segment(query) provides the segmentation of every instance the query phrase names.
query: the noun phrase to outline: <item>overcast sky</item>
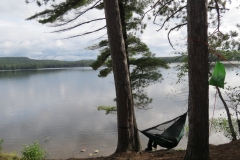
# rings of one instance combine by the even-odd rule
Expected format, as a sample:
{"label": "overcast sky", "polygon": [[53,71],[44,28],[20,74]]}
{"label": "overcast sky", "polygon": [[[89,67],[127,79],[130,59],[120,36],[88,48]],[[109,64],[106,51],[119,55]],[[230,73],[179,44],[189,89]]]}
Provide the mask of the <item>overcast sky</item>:
{"label": "overcast sky", "polygon": [[[106,30],[102,31],[98,33],[75,38],[69,39],[62,39],[64,38],[78,34],[84,33],[86,31],[93,30],[105,25],[105,21],[93,23],[73,30],[68,32],[60,33],[49,33],[57,29],[40,24],[34,20],[30,21],[26,21],[25,19],[37,12],[41,11],[46,7],[39,7],[34,3],[26,5],[25,0],[1,0],[0,9],[0,57],[24,56],[35,59],[47,59],[70,60],[93,59],[97,59],[98,52],[96,51],[86,50],[85,48],[98,42],[100,36],[106,37]],[[159,32],[155,32],[160,26],[153,25],[151,21],[147,22],[148,26],[143,35],[138,35],[149,47],[151,51],[159,57],[164,56],[175,56],[174,51],[170,46],[167,40],[167,32],[164,30]],[[240,12],[233,8],[237,5],[233,3],[232,7],[228,6],[227,7],[232,9],[223,17],[221,29],[224,31],[231,28],[236,29],[233,24],[240,23]],[[186,27],[177,32],[173,32],[171,35],[172,41],[178,52],[179,51],[183,51],[187,48],[184,44],[186,37]],[[78,22],[82,22],[94,18],[100,18],[104,17],[103,11],[94,11],[83,16]]]}

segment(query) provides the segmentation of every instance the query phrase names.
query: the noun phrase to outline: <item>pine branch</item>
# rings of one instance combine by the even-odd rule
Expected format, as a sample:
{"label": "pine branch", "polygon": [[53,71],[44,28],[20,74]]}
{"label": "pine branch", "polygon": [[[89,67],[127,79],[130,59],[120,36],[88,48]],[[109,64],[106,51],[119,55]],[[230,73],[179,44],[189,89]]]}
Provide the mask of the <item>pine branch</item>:
{"label": "pine branch", "polygon": [[158,3],[160,3],[161,0],[158,0],[149,10],[144,13],[141,19],[141,21],[142,21],[147,13],[155,8]]}
{"label": "pine branch", "polygon": [[75,28],[85,24],[90,23],[96,21],[103,20],[106,18],[100,18],[96,19],[88,21],[81,23],[78,24],[71,27],[59,30],[57,30],[50,33],[57,33],[67,31]]}
{"label": "pine branch", "polygon": [[[36,2],[39,7],[42,6],[43,2],[46,6],[47,4],[50,0],[42,0],[42,2],[39,1],[41,0],[36,0],[28,1],[30,0],[25,0],[27,4],[30,3]],[[55,0],[51,0],[53,1]]]}
{"label": "pine branch", "polygon": [[214,0],[217,13],[217,18],[218,24],[217,28],[219,32],[220,30],[220,15],[219,6],[217,0]]}
{"label": "pine branch", "polygon": [[[173,0],[171,0],[162,5],[162,7],[158,9],[158,12],[162,10],[166,5],[170,4]],[[155,22],[157,16],[158,16],[157,14],[154,18],[154,19],[153,23],[158,25],[160,25]]]}
{"label": "pine branch", "polygon": [[26,3],[29,4],[27,3],[31,3],[35,2],[35,0],[29,1],[30,0],[25,0]]}
{"label": "pine branch", "polygon": [[92,41],[97,40],[102,38],[106,35],[108,34],[103,34],[103,35],[95,39],[92,39],[94,40]]}
{"label": "pine branch", "polygon": [[59,24],[58,24],[52,27],[59,27],[67,24],[71,22],[72,22],[77,19],[88,11],[95,8],[97,5],[101,0],[98,1],[92,6],[91,7],[86,9],[85,11],[81,12],[75,17],[74,18],[67,21],[63,23]]}
{"label": "pine branch", "polygon": [[36,19],[41,16],[48,14],[52,14],[53,12],[53,10],[47,9],[39,13],[37,13],[34,15],[26,19],[27,20],[31,20]]}
{"label": "pine branch", "polygon": [[[74,8],[78,7],[79,3],[84,3],[84,1],[82,0],[68,0],[70,1],[63,2],[58,5],[52,5],[53,9],[47,9],[28,18],[25,20],[31,20],[36,19],[40,17],[48,17],[46,18],[41,19],[37,22],[44,24],[48,23],[52,23],[59,20],[59,17],[61,17],[65,15],[68,12]],[[95,8],[96,6],[101,0],[98,0],[94,5],[88,8],[84,11],[81,12],[75,17],[60,24],[58,24],[52,27],[57,27],[65,25],[75,20],[88,11]]]}
{"label": "pine branch", "polygon": [[[220,8],[219,6],[219,10],[225,10],[229,11],[231,9],[225,8]],[[210,6],[207,7],[210,9],[216,9],[216,7]]]}
{"label": "pine branch", "polygon": [[47,9],[28,18],[25,20],[30,20],[35,19],[39,17],[50,16],[46,19],[43,19],[38,21],[38,22],[43,24],[48,23],[52,23],[56,20],[57,20],[58,17],[62,16],[77,5],[78,5],[81,0],[71,0],[69,1],[60,3],[59,5],[52,5],[53,9]]}
{"label": "pine branch", "polygon": [[106,28],[106,26],[102,27],[96,30],[88,32],[86,32],[82,34],[77,35],[68,37],[66,38],[62,38],[64,39],[68,39],[77,37],[86,35],[97,32],[101,30]]}
{"label": "pine branch", "polygon": [[158,31],[162,29],[167,21],[180,11],[188,6],[186,6],[186,5],[182,7],[181,7],[172,14],[166,18],[160,28],[161,29],[156,30]]}
{"label": "pine branch", "polygon": [[179,29],[184,26],[188,24],[186,23],[182,23],[184,24],[180,24],[170,29],[167,36],[168,37],[168,41],[172,48],[175,50],[175,49],[172,44],[170,40],[170,34],[173,30],[178,29]]}

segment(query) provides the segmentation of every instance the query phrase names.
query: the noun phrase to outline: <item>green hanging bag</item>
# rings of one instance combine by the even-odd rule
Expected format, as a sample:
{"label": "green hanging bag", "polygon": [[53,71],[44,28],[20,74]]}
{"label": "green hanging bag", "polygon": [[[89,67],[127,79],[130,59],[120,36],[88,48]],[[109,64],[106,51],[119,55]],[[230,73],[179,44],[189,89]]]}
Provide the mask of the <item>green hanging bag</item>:
{"label": "green hanging bag", "polygon": [[218,61],[217,62],[214,69],[212,76],[209,81],[209,85],[211,85],[219,87],[224,88],[224,82],[226,74],[225,68],[223,64]]}

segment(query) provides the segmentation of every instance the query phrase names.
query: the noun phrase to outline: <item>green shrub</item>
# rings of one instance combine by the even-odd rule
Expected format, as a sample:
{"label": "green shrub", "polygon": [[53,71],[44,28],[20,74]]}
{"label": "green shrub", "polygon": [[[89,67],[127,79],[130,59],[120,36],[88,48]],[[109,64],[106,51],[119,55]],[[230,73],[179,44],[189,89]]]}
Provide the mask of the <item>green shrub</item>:
{"label": "green shrub", "polygon": [[46,158],[48,154],[46,150],[47,149],[42,149],[40,146],[38,141],[36,141],[36,142],[28,146],[29,145],[24,145],[23,144],[24,148],[21,152],[22,154],[22,158],[20,159],[25,160],[42,160]]}

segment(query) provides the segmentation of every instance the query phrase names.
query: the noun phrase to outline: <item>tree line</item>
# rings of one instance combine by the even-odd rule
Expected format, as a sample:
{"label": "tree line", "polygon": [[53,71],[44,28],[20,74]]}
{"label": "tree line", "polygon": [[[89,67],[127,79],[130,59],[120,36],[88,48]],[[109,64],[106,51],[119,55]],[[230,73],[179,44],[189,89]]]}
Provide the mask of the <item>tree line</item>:
{"label": "tree line", "polygon": [[[231,50],[224,51],[226,50],[217,50],[218,54],[219,52],[221,56],[225,58],[221,59],[219,60],[221,61],[240,61],[240,52],[235,50],[229,51]],[[179,53],[179,56],[169,57],[160,57],[160,58],[168,63],[174,63],[185,62],[183,63],[187,62],[187,60],[188,54],[186,53]],[[217,55],[214,55],[210,54],[209,57],[209,61],[214,62],[215,62],[220,59],[219,58]]]}
{"label": "tree line", "polygon": [[93,60],[86,60],[72,61],[68,61],[50,60],[36,60],[25,57],[1,57],[0,60],[0,70],[8,70],[27,69],[31,69],[50,68],[54,68],[73,67],[88,67],[95,61]]}

